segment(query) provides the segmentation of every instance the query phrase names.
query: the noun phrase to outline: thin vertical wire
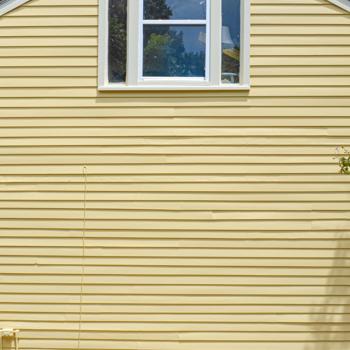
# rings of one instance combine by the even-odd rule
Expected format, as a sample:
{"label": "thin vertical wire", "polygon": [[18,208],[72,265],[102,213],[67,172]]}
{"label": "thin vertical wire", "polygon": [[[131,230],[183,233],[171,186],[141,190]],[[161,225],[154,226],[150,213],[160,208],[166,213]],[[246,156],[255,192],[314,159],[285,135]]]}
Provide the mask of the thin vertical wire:
{"label": "thin vertical wire", "polygon": [[80,289],[79,312],[78,336],[78,344],[77,349],[80,350],[81,336],[82,313],[83,291],[85,272],[85,246],[86,224],[86,209],[87,187],[87,168],[83,167],[84,186],[83,203],[83,218],[82,241],[82,259],[81,268]]}

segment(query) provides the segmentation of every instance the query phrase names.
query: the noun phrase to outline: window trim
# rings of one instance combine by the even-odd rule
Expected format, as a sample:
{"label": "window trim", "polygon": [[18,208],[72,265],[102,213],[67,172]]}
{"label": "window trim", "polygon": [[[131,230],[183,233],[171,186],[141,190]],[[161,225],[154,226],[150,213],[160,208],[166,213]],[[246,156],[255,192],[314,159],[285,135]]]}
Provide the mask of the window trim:
{"label": "window trim", "polygon": [[[210,42],[210,50],[207,44],[207,61],[210,67],[209,72],[212,76],[210,80],[206,80],[202,78],[155,78],[147,79],[143,78],[140,82],[140,68],[139,55],[142,45],[141,37],[142,23],[138,22],[138,30],[135,30],[135,20],[128,20],[127,24],[128,28],[127,59],[127,81],[124,83],[110,83],[108,77],[108,58],[109,0],[99,0],[99,34],[98,61],[98,89],[102,91],[168,90],[246,90],[250,88],[250,0],[241,0],[241,31],[240,70],[240,84],[234,84],[221,83],[221,62],[217,65],[217,52],[221,50],[221,40],[217,39],[221,37],[221,15],[218,15],[218,6],[210,6],[208,11],[209,15],[207,27],[208,32],[207,39],[207,43]],[[129,11],[134,14],[138,14],[139,19],[143,1],[139,0],[128,0]],[[135,45],[129,45],[130,42]],[[134,70],[133,67],[139,67]],[[212,79],[216,76],[216,80]]]}

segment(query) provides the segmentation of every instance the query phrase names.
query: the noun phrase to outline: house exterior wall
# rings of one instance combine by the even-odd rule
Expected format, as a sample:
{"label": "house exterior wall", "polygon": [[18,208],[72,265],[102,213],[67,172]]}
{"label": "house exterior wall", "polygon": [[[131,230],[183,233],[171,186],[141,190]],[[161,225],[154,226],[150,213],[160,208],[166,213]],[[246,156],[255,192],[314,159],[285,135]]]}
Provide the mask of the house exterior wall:
{"label": "house exterior wall", "polygon": [[34,0],[0,18],[0,218],[0,326],[20,329],[21,349],[218,350],[350,350],[349,248],[350,176],[339,175],[334,153],[338,145],[350,146],[350,17],[346,12],[324,0],[252,0],[251,72],[252,86],[250,91],[212,92],[97,92],[97,0]]}

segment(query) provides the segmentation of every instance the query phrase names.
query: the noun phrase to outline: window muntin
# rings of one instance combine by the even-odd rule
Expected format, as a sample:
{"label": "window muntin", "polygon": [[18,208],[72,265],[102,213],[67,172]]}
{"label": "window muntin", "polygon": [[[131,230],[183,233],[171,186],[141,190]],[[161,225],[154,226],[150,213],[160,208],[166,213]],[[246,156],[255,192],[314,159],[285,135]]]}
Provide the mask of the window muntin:
{"label": "window muntin", "polygon": [[[137,89],[141,88],[166,89],[200,89],[205,88],[214,89],[249,88],[249,0],[100,0],[99,55],[99,89]],[[184,10],[184,4],[188,4],[188,11]],[[156,3],[161,10],[156,12]],[[118,13],[118,6],[124,10]]]}

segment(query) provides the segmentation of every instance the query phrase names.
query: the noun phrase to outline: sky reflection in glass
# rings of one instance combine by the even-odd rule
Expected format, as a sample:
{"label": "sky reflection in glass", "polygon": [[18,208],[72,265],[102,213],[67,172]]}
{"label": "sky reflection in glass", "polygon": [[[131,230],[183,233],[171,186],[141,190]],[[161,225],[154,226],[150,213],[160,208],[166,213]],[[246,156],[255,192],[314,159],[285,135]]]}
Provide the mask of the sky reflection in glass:
{"label": "sky reflection in glass", "polygon": [[206,19],[206,0],[144,0],[144,19]]}

